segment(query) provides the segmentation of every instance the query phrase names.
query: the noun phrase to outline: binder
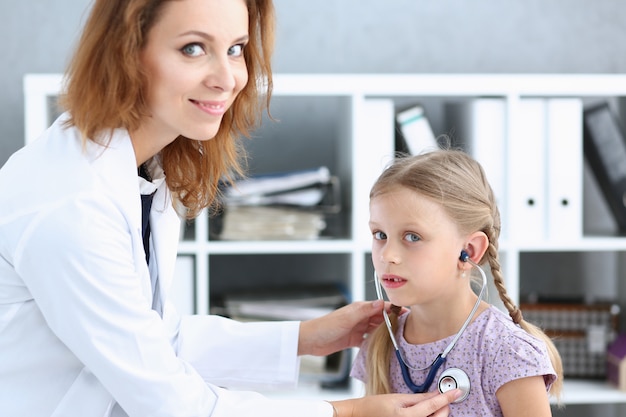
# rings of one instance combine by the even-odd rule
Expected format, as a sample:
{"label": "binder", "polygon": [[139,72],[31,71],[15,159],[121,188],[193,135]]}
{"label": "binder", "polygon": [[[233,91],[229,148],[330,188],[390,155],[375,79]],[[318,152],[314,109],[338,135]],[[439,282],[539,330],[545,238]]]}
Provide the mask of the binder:
{"label": "binder", "polygon": [[416,105],[396,113],[396,120],[399,132],[403,142],[403,149],[399,150],[415,155],[437,149],[438,147],[437,141],[422,105]]}
{"label": "binder", "polygon": [[583,198],[582,194],[583,182],[582,174],[583,170],[583,139],[582,135],[583,117],[583,109],[582,100],[578,98],[560,98],[556,99],[547,99],[548,123],[548,178],[547,185],[548,215],[547,219],[548,239],[553,240],[573,240],[582,238]]}
{"label": "binder", "polygon": [[510,148],[509,217],[509,229],[513,238],[519,242],[538,241],[546,238],[546,156],[546,112],[546,100],[537,98],[526,98],[512,104],[518,106],[518,117],[512,120]]}
{"label": "binder", "polygon": [[506,141],[507,127],[506,104],[502,98],[478,98],[468,101],[450,102],[445,104],[445,111],[447,126],[454,141],[455,146],[459,146],[463,148],[482,165],[488,180],[494,192],[501,215],[506,212],[506,171],[505,167],[506,155]]}
{"label": "binder", "polygon": [[610,209],[619,227],[621,234],[626,230],[626,145],[621,127],[617,122],[616,116],[611,113],[608,103],[604,102],[585,109],[584,114],[584,153]]}
{"label": "binder", "polygon": [[372,186],[385,167],[389,165],[394,159],[394,151],[395,111],[393,99],[384,98],[368,99],[364,100],[355,107],[355,117],[358,121],[355,126],[352,156],[353,171],[361,174],[352,178],[352,214],[353,239],[368,248],[371,244],[371,234],[368,227],[369,217],[369,194]]}

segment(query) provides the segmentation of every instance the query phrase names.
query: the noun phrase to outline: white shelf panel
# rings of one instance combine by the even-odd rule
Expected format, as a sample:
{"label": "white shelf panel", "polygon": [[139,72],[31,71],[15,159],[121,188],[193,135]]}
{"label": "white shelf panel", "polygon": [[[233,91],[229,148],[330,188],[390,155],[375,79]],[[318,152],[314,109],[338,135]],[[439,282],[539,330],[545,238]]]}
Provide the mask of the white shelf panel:
{"label": "white shelf panel", "polygon": [[564,380],[563,394],[561,400],[565,405],[584,404],[591,404],[626,403],[626,392],[621,391],[616,388],[605,381],[579,380]]}
{"label": "white shelf panel", "polygon": [[[603,381],[579,380],[565,380],[561,401],[565,406],[569,405],[588,404],[609,404],[626,403],[626,392],[620,391],[608,383]],[[274,391],[263,392],[266,396],[277,398],[287,398],[291,399],[298,398],[308,399],[339,400],[362,396],[364,391],[361,384],[357,380],[350,389],[345,389],[333,390],[320,388],[320,386],[315,384],[302,384],[294,390]],[[554,399],[550,401],[554,404],[557,402]]]}
{"label": "white shelf panel", "polygon": [[574,96],[615,96],[626,95],[626,76],[618,74],[276,74],[274,78],[274,94],[283,96],[296,95],[322,96],[329,95],[384,96],[538,96],[559,96],[563,97]]}
{"label": "white shelf panel", "polygon": [[524,243],[518,243],[506,245],[509,250],[516,250],[522,252],[557,252],[580,251],[626,251],[626,238],[622,237],[586,237],[584,238],[575,240],[551,241],[544,241]]}
{"label": "white shelf panel", "polygon": [[345,240],[322,239],[311,241],[211,241],[205,242],[181,241],[179,245],[179,254],[189,254],[204,253],[213,255],[230,254],[305,254],[312,253],[316,254],[351,253],[355,248],[355,243],[350,240]]}
{"label": "white shelf panel", "polygon": [[314,400],[316,399],[330,401],[338,401],[353,398],[357,398],[364,395],[364,386],[360,381],[352,380],[350,386],[351,387],[340,389],[326,389],[315,383],[306,383],[300,382],[297,388],[291,390],[261,391],[261,393],[271,398],[290,399],[303,399]]}
{"label": "white shelf panel", "polygon": [[60,74],[27,74],[24,78],[23,90],[24,92],[25,117],[25,143],[29,143],[33,141],[54,121],[50,119],[48,101],[49,97],[58,95],[62,88],[63,76]]}

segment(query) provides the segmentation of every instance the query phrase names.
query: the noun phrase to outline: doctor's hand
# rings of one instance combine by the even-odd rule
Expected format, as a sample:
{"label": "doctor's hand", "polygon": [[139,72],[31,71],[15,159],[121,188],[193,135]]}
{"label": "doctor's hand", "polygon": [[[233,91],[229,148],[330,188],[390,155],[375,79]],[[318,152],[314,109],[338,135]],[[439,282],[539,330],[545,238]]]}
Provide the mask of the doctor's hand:
{"label": "doctor's hand", "polygon": [[432,392],[421,394],[391,394],[368,396],[362,398],[331,402],[335,410],[334,417],[343,417],[347,416],[358,417],[378,417],[382,416],[397,417],[444,417],[449,416],[449,404],[462,395],[460,390],[456,389],[442,394]]}
{"label": "doctor's hand", "polygon": [[302,322],[300,326],[298,352],[299,356],[305,354],[323,356],[348,348],[358,346],[362,343],[364,335],[370,333],[383,322],[382,308],[390,309],[390,304],[381,300],[363,302],[355,302],[338,309],[322,317]]}

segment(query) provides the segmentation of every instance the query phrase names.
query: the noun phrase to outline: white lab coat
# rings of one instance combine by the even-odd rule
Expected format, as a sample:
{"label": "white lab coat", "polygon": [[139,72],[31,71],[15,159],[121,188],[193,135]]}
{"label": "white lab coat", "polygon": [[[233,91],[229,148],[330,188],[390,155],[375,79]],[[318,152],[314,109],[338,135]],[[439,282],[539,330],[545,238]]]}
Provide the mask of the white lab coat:
{"label": "white lab coat", "polygon": [[276,401],[251,392],[227,390],[219,387],[242,388],[293,385],[297,376],[298,322],[243,324],[212,316],[179,317],[166,297],[173,275],[180,222],[172,207],[169,193],[164,182],[155,195],[151,215],[152,240],[164,306],[162,319],[151,307],[152,295],[141,235],[141,208],[135,156],[126,130],[115,130],[108,148],[89,142],[84,148],[77,129],[63,127],[64,115],[38,140],[15,153],[0,171],[0,415],[10,417],[199,416],[331,416],[332,408],[323,401]]}

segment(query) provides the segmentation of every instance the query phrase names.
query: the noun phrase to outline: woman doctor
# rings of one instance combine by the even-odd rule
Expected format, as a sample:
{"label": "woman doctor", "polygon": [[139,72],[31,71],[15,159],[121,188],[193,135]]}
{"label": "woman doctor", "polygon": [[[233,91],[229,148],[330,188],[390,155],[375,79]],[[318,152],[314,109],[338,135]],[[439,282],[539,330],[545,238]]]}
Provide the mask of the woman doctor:
{"label": "woman doctor", "polygon": [[214,206],[218,181],[226,175],[239,172],[237,135],[246,135],[259,118],[258,98],[271,90],[270,58],[273,38],[273,7],[270,0],[96,0],[67,73],[63,106],[66,111],[38,140],[14,154],[0,172],[0,414],[13,417],[194,416],[447,416],[447,404],[459,394],[452,392],[442,395],[390,395],[332,402],[270,399],[254,393],[224,389],[292,384],[297,376],[298,354],[323,355],[358,344],[362,337],[381,322],[382,303],[354,303],[323,318],[304,322],[244,324],[213,316],[179,317],[168,300],[178,240],[179,216],[194,218],[203,208]]}

